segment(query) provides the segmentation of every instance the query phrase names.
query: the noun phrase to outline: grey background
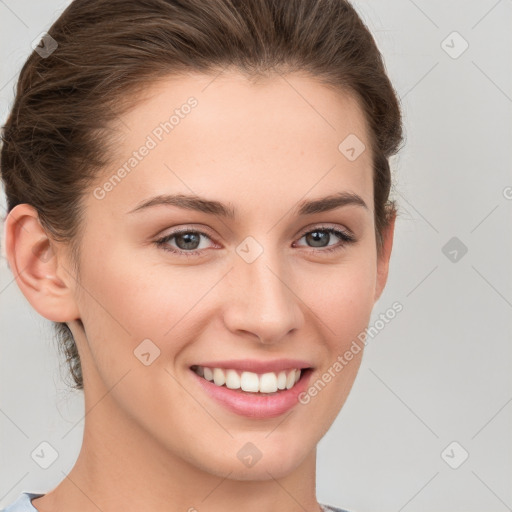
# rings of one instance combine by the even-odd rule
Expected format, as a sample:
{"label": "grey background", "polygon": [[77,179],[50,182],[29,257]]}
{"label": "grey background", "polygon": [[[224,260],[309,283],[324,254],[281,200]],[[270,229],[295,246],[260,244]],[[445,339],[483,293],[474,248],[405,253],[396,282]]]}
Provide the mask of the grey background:
{"label": "grey background", "polygon": [[[373,312],[371,324],[397,300],[404,309],[370,341],[353,390],[332,428],[319,444],[317,491],[318,500],[356,511],[512,511],[512,383],[512,272],[511,201],[512,105],[512,1],[373,0],[353,2],[382,49],[389,74],[402,100],[407,140],[405,148],[393,162],[396,198],[402,213],[397,222],[388,285]],[[19,290],[4,260],[0,257],[0,429],[2,464],[0,468],[0,508],[13,501],[21,491],[46,492],[64,478],[78,456],[83,428],[83,395],[66,389],[49,322],[35,313]],[[0,109],[4,123],[19,70],[30,50],[30,43],[54,21],[69,1],[0,0]],[[44,471],[29,456],[43,440],[56,447],[60,455],[54,464]],[[454,236],[469,249],[454,262],[441,249]],[[442,42],[456,30],[470,45],[457,59],[452,54],[461,48],[462,39],[451,35],[442,48]],[[456,470],[444,461],[457,462],[465,449],[470,457]],[[443,450],[455,440],[459,445],[442,457]],[[2,194],[0,212],[5,215],[5,202]]]}

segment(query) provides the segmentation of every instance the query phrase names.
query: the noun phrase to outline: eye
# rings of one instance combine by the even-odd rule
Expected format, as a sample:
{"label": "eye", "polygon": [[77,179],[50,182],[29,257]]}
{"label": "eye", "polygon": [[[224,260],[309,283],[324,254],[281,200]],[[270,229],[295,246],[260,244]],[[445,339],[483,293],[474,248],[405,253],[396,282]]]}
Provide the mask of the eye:
{"label": "eye", "polygon": [[[213,240],[207,233],[189,228],[179,230],[175,231],[159,239],[154,242],[158,247],[175,254],[188,257],[193,256],[200,256],[206,248],[201,247],[201,236],[211,241]],[[342,249],[347,245],[356,241],[355,237],[351,234],[332,227],[319,226],[302,234],[301,239],[306,238],[307,242],[313,244],[312,251],[316,253],[328,253]],[[330,240],[334,234],[338,238],[342,241],[335,245],[326,245],[325,242]],[[177,248],[169,244],[174,238]],[[320,249],[323,247],[329,247],[326,249]]]}
{"label": "eye", "polygon": [[[320,227],[320,226],[304,233],[301,237],[306,239],[308,243],[313,244],[313,248],[329,247],[320,251],[314,250],[311,252],[329,253],[343,249],[348,244],[354,243],[356,241],[355,237],[351,234],[333,227]],[[333,245],[325,245],[325,243],[331,239],[333,234],[341,240],[340,243]]]}
{"label": "eye", "polygon": [[[201,241],[201,237],[205,237],[210,240],[212,240],[210,236],[203,232],[188,228],[172,232],[164,237],[155,241],[156,245],[164,250],[180,255],[189,256],[201,255],[201,250],[197,250]],[[168,244],[172,239],[176,239],[178,247],[176,248]]]}

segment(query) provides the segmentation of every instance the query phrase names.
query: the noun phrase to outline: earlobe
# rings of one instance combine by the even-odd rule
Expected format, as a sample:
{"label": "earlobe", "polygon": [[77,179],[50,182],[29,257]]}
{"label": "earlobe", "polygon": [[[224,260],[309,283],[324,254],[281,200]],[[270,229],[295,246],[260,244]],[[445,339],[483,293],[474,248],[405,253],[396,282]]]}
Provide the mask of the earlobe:
{"label": "earlobe", "polygon": [[377,263],[377,277],[374,302],[376,302],[380,297],[384,289],[387,280],[389,269],[389,264],[393,243],[396,214],[390,221],[388,226],[383,234],[383,243],[381,255],[379,257]]}
{"label": "earlobe", "polygon": [[48,237],[46,232],[40,224],[37,212],[31,205],[24,203],[18,205],[11,210],[5,221],[4,233],[6,254],[9,266],[22,293],[37,312],[47,319],[58,322],[65,322],[73,320],[79,316],[74,297],[73,283],[71,279],[65,283],[58,275],[59,266],[66,265],[63,254],[55,254],[55,243]]}

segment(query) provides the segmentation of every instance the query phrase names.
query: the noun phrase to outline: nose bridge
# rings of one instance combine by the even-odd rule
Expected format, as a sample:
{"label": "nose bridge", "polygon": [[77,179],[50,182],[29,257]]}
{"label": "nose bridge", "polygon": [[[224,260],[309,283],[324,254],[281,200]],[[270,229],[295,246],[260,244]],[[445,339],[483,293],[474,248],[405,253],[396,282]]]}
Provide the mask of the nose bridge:
{"label": "nose bridge", "polygon": [[248,331],[258,336],[261,342],[269,343],[277,341],[291,330],[299,327],[301,317],[297,298],[292,291],[289,281],[290,273],[284,270],[287,263],[279,256],[278,252],[268,247],[263,248],[261,244],[256,244],[254,240],[249,239],[241,243],[237,249],[231,281],[233,293],[230,298],[231,302],[228,306],[226,320],[230,329]]}

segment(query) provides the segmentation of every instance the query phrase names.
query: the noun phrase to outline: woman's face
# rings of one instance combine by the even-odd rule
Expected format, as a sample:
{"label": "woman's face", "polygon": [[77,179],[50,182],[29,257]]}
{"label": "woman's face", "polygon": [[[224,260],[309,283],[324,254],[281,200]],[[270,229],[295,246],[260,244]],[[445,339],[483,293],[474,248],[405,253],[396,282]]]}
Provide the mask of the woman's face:
{"label": "woman's face", "polygon": [[[163,460],[179,459],[207,472],[236,479],[265,479],[283,476],[314,456],[315,446],[328,429],[346,400],[360,364],[362,351],[353,350],[350,362],[344,355],[368,324],[373,305],[385,284],[388,254],[377,260],[373,210],[372,162],[367,130],[362,112],[350,97],[336,93],[311,79],[292,74],[252,84],[233,72],[220,76],[192,75],[166,79],[148,90],[147,98],[119,120],[123,136],[115,161],[87,195],[80,278],[73,297],[84,331],[76,321],[71,324],[82,360],[87,408],[102,403],[86,417],[86,431],[95,429],[114,443],[146,439],[147,453],[158,453]],[[286,370],[310,367],[292,389],[279,390],[270,395],[221,387],[192,371],[196,366],[231,369],[229,382],[269,390],[288,377],[288,387],[294,380]],[[140,208],[150,198],[166,195],[194,196],[178,205],[176,200]],[[346,204],[331,202],[307,208],[305,203],[351,194]],[[355,239],[351,242],[327,231],[329,227]],[[222,383],[222,373],[215,370],[215,382]],[[253,374],[270,374],[258,380]]]}

